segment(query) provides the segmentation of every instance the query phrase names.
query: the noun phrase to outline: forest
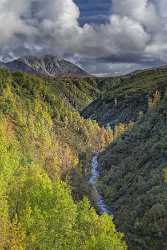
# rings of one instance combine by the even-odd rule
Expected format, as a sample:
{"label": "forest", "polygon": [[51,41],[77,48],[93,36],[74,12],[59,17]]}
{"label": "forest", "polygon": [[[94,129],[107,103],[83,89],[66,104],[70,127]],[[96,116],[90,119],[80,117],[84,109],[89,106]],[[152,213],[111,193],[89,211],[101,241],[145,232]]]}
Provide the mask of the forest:
{"label": "forest", "polygon": [[167,249],[166,237],[167,227],[166,219],[167,203],[167,184],[166,177],[167,145],[166,141],[167,115],[167,72],[165,68],[141,71],[124,77],[103,79],[103,94],[87,107],[83,112],[84,117],[92,117],[105,126],[111,126],[117,133],[112,142],[104,151],[100,153],[98,160],[100,165],[100,176],[98,180],[98,187],[104,197],[107,204],[112,210],[114,215],[114,222],[119,230],[125,233],[129,250],[148,250]]}
{"label": "forest", "polygon": [[[167,177],[166,154],[167,96],[166,71],[163,69],[139,72],[134,75],[112,78],[100,78],[90,77],[78,78],[66,77],[48,78],[19,72],[13,73],[4,69],[0,69],[0,135],[1,139],[0,152],[0,249],[25,250],[38,249],[71,250],[107,250],[144,249],[149,250],[166,249],[166,212],[167,206],[166,197]],[[96,193],[89,182],[92,158],[98,152],[99,173]],[[97,192],[102,196],[108,208],[112,210],[112,215],[99,213],[97,205]]]}
{"label": "forest", "polygon": [[167,0],[0,0],[0,250],[167,250]]}
{"label": "forest", "polygon": [[[79,85],[77,86],[67,93],[57,87],[61,84],[59,79],[55,80],[43,79],[39,77],[22,73],[11,73],[6,70],[0,70],[0,179],[0,249],[19,250],[27,249],[56,250],[67,250],[71,249],[75,250],[99,250],[103,249],[110,250],[123,250],[127,249],[123,234],[117,231],[111,217],[107,215],[98,215],[88,200],[87,195],[89,188],[86,181],[86,176],[88,176],[90,171],[90,167],[88,163],[92,153],[101,150],[112,141],[112,132],[99,127],[95,121],[87,120],[81,117],[76,107],[81,107],[81,103],[89,101],[87,99],[76,105],[72,105],[70,98],[73,90],[78,91],[78,96],[81,91],[89,91],[89,82],[85,86],[85,90],[81,90]],[[69,83],[64,80],[65,85]]]}

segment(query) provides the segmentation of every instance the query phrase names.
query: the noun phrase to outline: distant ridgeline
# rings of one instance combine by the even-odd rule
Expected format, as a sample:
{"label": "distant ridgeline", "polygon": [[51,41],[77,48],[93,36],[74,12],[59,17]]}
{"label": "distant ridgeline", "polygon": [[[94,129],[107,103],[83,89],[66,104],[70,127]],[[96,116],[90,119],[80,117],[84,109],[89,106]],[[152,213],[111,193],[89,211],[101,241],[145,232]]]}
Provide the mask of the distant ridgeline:
{"label": "distant ridgeline", "polygon": [[109,249],[126,250],[127,248],[122,234],[117,232],[111,218],[107,215],[99,216],[91,206],[86,198],[81,199],[90,192],[87,184],[86,179],[90,171],[90,158],[93,152],[100,150],[110,143],[112,139],[112,134],[111,132],[99,127],[95,121],[87,120],[81,117],[78,111],[83,109],[98,96],[99,91],[96,87],[96,82],[92,79],[45,79],[25,73],[11,73],[7,70],[0,70],[0,249],[9,249],[14,250],[33,249],[49,250],[53,249],[60,250],[84,250]]}
{"label": "distant ridgeline", "polygon": [[99,187],[109,207],[111,207],[114,215],[114,221],[120,231],[125,233],[129,250],[155,250],[159,249],[163,250],[167,249],[167,173],[167,75],[167,69],[164,67],[158,69],[138,72],[122,77],[102,79],[99,87],[102,91],[102,95],[98,98],[82,112],[85,118],[91,118],[97,120],[101,125],[114,128],[115,139],[111,145],[99,155],[99,163],[101,167],[101,176],[99,179]]}
{"label": "distant ridgeline", "polygon": [[83,77],[88,76],[87,72],[82,69],[78,66],[62,58],[55,56],[47,55],[43,55],[45,56],[28,56],[22,57],[6,63],[1,62],[0,66],[4,68],[8,69],[14,72],[18,71],[30,73],[34,74],[38,74],[44,76],[52,77],[63,76],[76,76]]}

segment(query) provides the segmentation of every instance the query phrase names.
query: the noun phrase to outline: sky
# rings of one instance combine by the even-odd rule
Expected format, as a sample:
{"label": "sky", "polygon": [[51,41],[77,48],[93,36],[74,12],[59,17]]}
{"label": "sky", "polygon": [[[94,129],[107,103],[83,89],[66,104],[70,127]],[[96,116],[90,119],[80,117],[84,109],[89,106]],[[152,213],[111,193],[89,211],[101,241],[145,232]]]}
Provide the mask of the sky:
{"label": "sky", "polygon": [[111,0],[75,0],[74,2],[76,3],[80,10],[80,16],[79,21],[81,25],[83,25],[87,23],[92,24],[99,24],[106,23],[109,19],[109,17],[111,13]]}
{"label": "sky", "polygon": [[167,64],[167,0],[46,0],[0,0],[0,54],[1,58],[6,60],[27,55],[35,55],[52,54],[68,59],[82,67],[90,73],[102,75],[115,74],[123,74],[138,69],[152,67]]}

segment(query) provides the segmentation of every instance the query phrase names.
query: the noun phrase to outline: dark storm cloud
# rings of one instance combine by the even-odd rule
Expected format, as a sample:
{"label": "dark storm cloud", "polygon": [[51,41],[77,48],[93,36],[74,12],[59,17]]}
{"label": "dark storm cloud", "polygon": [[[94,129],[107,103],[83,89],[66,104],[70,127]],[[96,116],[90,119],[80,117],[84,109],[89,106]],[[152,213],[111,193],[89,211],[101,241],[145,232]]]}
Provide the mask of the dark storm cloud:
{"label": "dark storm cloud", "polygon": [[147,65],[153,65],[158,62],[163,64],[167,62],[167,13],[166,15],[167,4],[166,0],[112,0],[112,14],[111,11],[111,2],[108,0],[75,0],[75,2],[71,0],[12,0],[0,0],[0,48],[1,56],[20,56],[26,54],[41,54],[50,53],[72,58],[72,60],[84,66],[91,72],[119,72],[122,67],[122,72],[135,67],[141,67]]}

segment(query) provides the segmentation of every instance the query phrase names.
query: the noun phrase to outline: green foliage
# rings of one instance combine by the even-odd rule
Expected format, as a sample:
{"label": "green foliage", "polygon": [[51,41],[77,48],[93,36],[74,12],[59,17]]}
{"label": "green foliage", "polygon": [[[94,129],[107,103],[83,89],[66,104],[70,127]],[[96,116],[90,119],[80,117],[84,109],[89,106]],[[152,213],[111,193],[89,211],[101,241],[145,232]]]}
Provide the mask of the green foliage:
{"label": "green foliage", "polygon": [[66,104],[68,104],[72,107],[73,107],[79,111],[80,111],[92,102],[98,96],[100,92],[97,87],[96,85],[96,81],[94,79],[88,78],[74,79],[76,78],[65,78],[63,79],[59,78],[61,79],[56,79],[56,84],[52,81],[50,82],[55,91],[60,94],[61,97],[65,100]]}
{"label": "green foliage", "polygon": [[72,240],[74,236],[73,227],[75,216],[76,207],[69,193],[64,184],[59,181],[52,183],[45,173],[36,166],[32,166],[27,169],[22,173],[18,173],[14,180],[10,190],[9,195],[10,217],[15,218],[16,214],[20,224],[23,232],[25,232],[25,241],[26,249],[68,249],[68,245],[72,244]]}
{"label": "green foliage", "polygon": [[106,215],[100,216],[100,217],[95,213],[94,209],[90,209],[89,203],[85,200],[79,203],[79,212],[77,218],[78,223],[77,223],[79,235],[80,239],[79,244],[77,249],[85,250],[89,249],[90,250],[102,250],[100,249],[109,250],[115,250],[113,249],[123,250],[128,249],[123,241],[123,235],[119,233],[120,234],[117,233],[114,225],[110,217]]}
{"label": "green foliage", "polygon": [[71,249],[75,250],[112,249],[125,250],[126,247],[122,239],[122,234],[117,233],[111,219],[107,215],[99,217],[92,208],[91,210],[87,200],[82,201],[79,205],[75,204],[72,198],[68,187],[61,181],[52,182],[43,171],[42,172],[38,166],[32,166],[28,169],[24,170],[21,169],[14,178],[9,191],[9,197],[10,217],[19,223],[19,228],[24,234],[24,239],[22,247],[24,250],[24,244],[26,249],[52,249],[67,250]]}

